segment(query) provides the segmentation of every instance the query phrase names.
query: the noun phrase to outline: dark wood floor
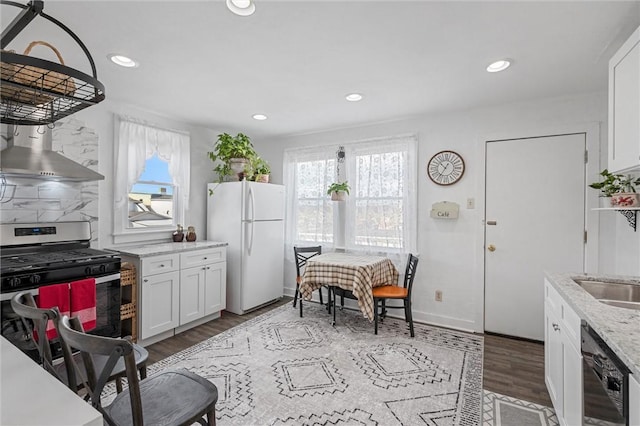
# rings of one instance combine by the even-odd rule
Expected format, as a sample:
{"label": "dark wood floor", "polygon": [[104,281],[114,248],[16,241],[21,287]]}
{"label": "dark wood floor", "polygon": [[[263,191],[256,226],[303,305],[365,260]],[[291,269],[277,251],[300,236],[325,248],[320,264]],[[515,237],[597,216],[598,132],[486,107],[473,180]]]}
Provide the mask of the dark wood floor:
{"label": "dark wood floor", "polygon": [[[485,335],[484,358],[484,388],[491,391],[551,407],[551,403],[544,381],[544,349],[543,344],[492,335]],[[278,302],[241,316],[224,311],[220,318],[189,330],[155,344],[148,347],[150,363],[158,361],[242,323],[261,314],[284,304],[291,302],[291,298],[284,298]]]}

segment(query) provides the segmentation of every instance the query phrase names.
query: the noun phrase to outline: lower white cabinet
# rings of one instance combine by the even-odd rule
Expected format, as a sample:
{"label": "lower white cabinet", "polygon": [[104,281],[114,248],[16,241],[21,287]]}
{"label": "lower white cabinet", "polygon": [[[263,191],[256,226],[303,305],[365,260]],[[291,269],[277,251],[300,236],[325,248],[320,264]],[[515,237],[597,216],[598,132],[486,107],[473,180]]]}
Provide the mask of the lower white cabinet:
{"label": "lower white cabinet", "polygon": [[629,377],[629,425],[634,426],[640,426],[640,384],[637,378],[636,379],[632,373]]}
{"label": "lower white cabinet", "polygon": [[140,289],[144,297],[140,297],[140,338],[145,339],[160,333],[173,329],[179,325],[178,310],[180,276],[178,271],[170,272],[142,277]]}
{"label": "lower white cabinet", "polygon": [[203,317],[220,311],[225,308],[226,294],[226,262],[218,262],[185,269],[180,271],[180,326]]}
{"label": "lower white cabinet", "polygon": [[560,424],[566,426],[581,425],[583,416],[582,401],[582,357],[580,349],[580,319],[571,308],[560,296],[550,283],[545,280],[545,382]]}
{"label": "lower white cabinet", "polygon": [[179,327],[183,330],[191,324],[198,325],[196,321],[224,310],[226,306],[226,247],[215,247],[168,254],[162,254],[139,257],[123,255],[122,259],[134,263],[140,273],[138,277],[139,287],[139,338],[144,340],[175,329]]}

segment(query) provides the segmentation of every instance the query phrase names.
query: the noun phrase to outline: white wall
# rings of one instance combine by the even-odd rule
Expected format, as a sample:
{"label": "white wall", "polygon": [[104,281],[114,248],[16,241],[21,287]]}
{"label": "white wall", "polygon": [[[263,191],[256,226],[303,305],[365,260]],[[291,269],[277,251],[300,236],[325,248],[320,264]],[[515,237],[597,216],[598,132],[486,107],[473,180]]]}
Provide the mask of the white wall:
{"label": "white wall", "polygon": [[[282,162],[284,148],[339,143],[396,134],[415,133],[419,135],[418,163],[419,167],[418,196],[418,248],[421,261],[414,286],[413,307],[414,319],[482,332],[483,292],[482,223],[483,213],[480,209],[466,210],[466,198],[482,199],[484,195],[481,190],[484,173],[481,166],[484,139],[492,135],[509,133],[523,137],[546,133],[549,129],[570,125],[579,128],[582,122],[586,128],[599,121],[602,146],[606,148],[607,93],[549,99],[420,117],[343,129],[257,141],[255,146],[271,164],[274,182],[282,182]],[[617,260],[623,252],[625,259],[640,259],[640,232],[634,233],[622,217],[613,219],[609,217],[600,220],[609,229],[601,229],[599,241],[601,249],[599,272],[608,273],[624,272],[640,275],[637,263],[631,271],[624,270]],[[444,149],[450,149],[462,154],[466,164],[465,174],[459,182],[449,187],[438,187],[425,176],[425,164],[433,154]],[[443,200],[453,201],[461,204],[461,214],[457,221],[435,221],[428,216],[432,203]],[[285,287],[293,294],[295,270],[291,264],[285,264]],[[443,289],[443,302],[435,302],[433,295],[436,289]],[[597,161],[597,154],[591,156]]]}

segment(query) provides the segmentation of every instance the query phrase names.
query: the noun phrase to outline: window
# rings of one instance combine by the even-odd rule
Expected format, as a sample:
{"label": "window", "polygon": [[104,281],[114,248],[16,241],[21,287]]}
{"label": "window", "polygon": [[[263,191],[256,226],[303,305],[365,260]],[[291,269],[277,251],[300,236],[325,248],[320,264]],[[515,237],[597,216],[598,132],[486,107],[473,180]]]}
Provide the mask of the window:
{"label": "window", "polygon": [[114,243],[129,241],[122,235],[135,234],[139,240],[140,233],[149,233],[150,239],[157,238],[162,233],[174,228],[179,223],[184,223],[185,208],[188,204],[190,173],[190,139],[188,134],[156,127],[128,118],[118,117],[119,123],[118,141],[116,145],[114,191],[115,204],[114,227]]}
{"label": "window", "polygon": [[[343,245],[347,250],[391,255],[396,254],[399,262],[404,262],[403,257],[410,252],[415,252],[417,245],[417,224],[416,189],[417,175],[416,160],[417,140],[414,135],[383,138],[353,143],[344,144],[346,162],[344,170],[337,170],[337,146],[329,146],[290,150],[286,151],[284,160],[287,190],[288,211],[295,220],[288,221],[287,241],[292,245],[317,243],[325,245]],[[350,195],[344,203],[331,202],[325,191],[331,182],[349,181]]]}
{"label": "window", "polygon": [[128,211],[129,227],[143,227],[169,225],[173,225],[174,205],[173,200],[174,186],[168,168],[168,163],[158,158],[157,154],[145,161],[145,168],[139,179],[133,186],[129,195],[129,207]]}
{"label": "window", "polygon": [[287,191],[287,221],[286,240],[289,246],[286,253],[292,252],[293,245],[311,245],[316,244],[333,245],[334,236],[333,221],[334,215],[333,204],[327,196],[326,190],[330,183],[334,181],[336,162],[333,153],[324,148],[320,149],[314,148],[310,149],[289,151],[285,152],[285,179]]}

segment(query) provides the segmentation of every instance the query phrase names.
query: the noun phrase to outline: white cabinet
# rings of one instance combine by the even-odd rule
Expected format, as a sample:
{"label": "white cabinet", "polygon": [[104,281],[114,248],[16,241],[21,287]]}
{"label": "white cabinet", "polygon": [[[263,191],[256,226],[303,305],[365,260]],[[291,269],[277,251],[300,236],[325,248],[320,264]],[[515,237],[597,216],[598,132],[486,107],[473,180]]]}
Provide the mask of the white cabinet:
{"label": "white cabinet", "polygon": [[144,339],[177,327],[179,323],[178,313],[179,289],[178,255],[163,255],[141,259],[139,269],[143,272],[139,278],[140,298],[140,338]]}
{"label": "white cabinet", "polygon": [[613,172],[625,171],[640,167],[640,26],[609,61],[609,144],[608,169]]}
{"label": "white cabinet", "polygon": [[629,425],[634,426],[640,426],[640,384],[636,378],[634,378],[634,375],[629,375]]}
{"label": "white cabinet", "polygon": [[155,336],[155,341],[199,324],[210,319],[226,307],[226,247],[216,247],[180,252],[136,257],[123,253],[122,259],[135,264],[140,274],[138,278],[139,288],[138,303],[139,315],[139,336],[142,341]]}
{"label": "white cabinet", "polygon": [[545,382],[557,416],[561,425],[579,425],[582,421],[582,358],[580,350],[580,318],[562,298],[549,282],[545,280]]}
{"label": "white cabinet", "polygon": [[185,253],[180,255],[181,272],[180,277],[181,282],[180,291],[180,326],[208,315],[221,311],[225,308],[226,292],[226,273],[225,248],[216,249]]}

